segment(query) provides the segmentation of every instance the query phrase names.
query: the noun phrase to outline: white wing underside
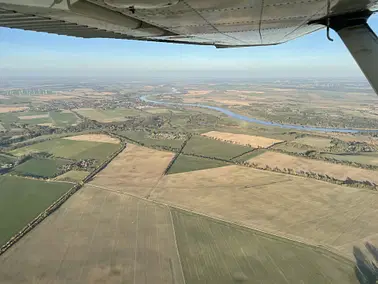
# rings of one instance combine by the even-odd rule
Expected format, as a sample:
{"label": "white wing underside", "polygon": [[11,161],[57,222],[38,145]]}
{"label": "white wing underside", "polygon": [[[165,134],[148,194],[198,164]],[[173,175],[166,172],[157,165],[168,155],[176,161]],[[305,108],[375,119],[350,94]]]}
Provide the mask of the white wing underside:
{"label": "white wing underside", "polygon": [[[327,16],[327,0],[181,0],[176,4],[165,8],[149,9],[140,9],[118,8],[108,5],[102,0],[62,0],[0,0],[0,26],[87,38],[111,38],[207,45],[214,45],[218,47],[232,47],[279,44],[318,30],[324,26],[308,23]],[[378,9],[378,0],[330,0],[330,6],[329,15],[337,15],[369,9],[374,12]]]}

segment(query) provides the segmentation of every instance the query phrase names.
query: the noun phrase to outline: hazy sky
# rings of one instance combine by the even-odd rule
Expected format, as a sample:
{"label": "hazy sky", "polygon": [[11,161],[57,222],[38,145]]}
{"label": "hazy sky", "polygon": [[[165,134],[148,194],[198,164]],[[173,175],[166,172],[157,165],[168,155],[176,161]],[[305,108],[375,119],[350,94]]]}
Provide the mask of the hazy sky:
{"label": "hazy sky", "polygon": [[[178,74],[184,74],[190,76],[200,76],[204,74],[210,74],[215,76],[296,77],[335,77],[360,77],[362,74],[351,56],[336,34],[332,34],[335,42],[329,42],[326,38],[325,29],[281,45],[266,47],[219,49],[206,46],[179,45],[160,43],[104,39],[84,39],[40,33],[0,28],[0,75],[113,75],[125,76],[129,75]],[[376,14],[369,20],[373,30],[378,31],[378,18]]]}

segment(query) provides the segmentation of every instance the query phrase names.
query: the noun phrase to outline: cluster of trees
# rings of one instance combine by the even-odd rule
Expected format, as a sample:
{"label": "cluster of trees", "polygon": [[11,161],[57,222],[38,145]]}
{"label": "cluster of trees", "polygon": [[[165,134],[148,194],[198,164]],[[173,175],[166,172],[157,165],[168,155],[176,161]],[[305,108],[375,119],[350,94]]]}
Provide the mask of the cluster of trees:
{"label": "cluster of trees", "polygon": [[271,171],[280,173],[293,175],[320,180],[340,185],[345,185],[349,186],[365,188],[374,190],[378,190],[378,185],[370,181],[366,181],[354,180],[348,177],[346,180],[340,180],[330,176],[326,174],[317,173],[309,171],[296,171],[295,169],[287,168],[282,169],[277,167],[272,168],[268,165],[262,166],[256,163],[244,161],[238,161],[223,159],[190,153],[184,153],[187,155],[193,156],[225,162],[243,166],[255,168],[255,169]]}
{"label": "cluster of trees", "polygon": [[245,162],[234,162],[240,164],[244,166],[251,167],[257,169],[270,171],[287,174],[293,175],[320,180],[340,185],[344,185],[356,187],[360,187],[374,190],[378,190],[377,184],[370,181],[366,181],[354,180],[348,177],[344,180],[337,179],[326,174],[317,173],[309,171],[296,171],[295,169],[287,168],[283,168],[283,169],[276,167],[273,168],[268,165],[262,166],[255,163]]}
{"label": "cluster of trees", "polygon": [[303,153],[301,152],[290,152],[282,149],[272,148],[271,151],[273,151],[293,156],[309,158],[319,160],[330,162],[336,164],[346,165],[351,166],[358,168],[368,169],[371,170],[378,170],[378,166],[374,165],[364,164],[349,161],[345,160],[340,160],[320,155],[321,153],[315,150],[309,150]]}
{"label": "cluster of trees", "polygon": [[63,173],[66,172],[73,170],[91,171],[95,170],[96,166],[98,162],[96,159],[84,159],[82,160],[67,164],[65,164],[59,168],[59,171]]}
{"label": "cluster of trees", "polygon": [[171,132],[162,132],[150,131],[146,131],[147,133],[147,137],[152,139],[156,139],[173,140],[183,140],[187,138],[189,136],[186,134]]}
{"label": "cluster of trees", "polygon": [[343,153],[352,153],[369,152],[373,152],[378,151],[378,147],[374,145],[369,144],[365,142],[353,141],[347,142],[337,139],[332,139],[331,145],[328,149],[332,152]]}
{"label": "cluster of trees", "polygon": [[[206,136],[207,138],[218,141],[223,142],[225,142],[231,144],[246,146],[252,148],[256,148],[250,144],[241,144],[231,140],[222,139],[217,137],[207,136]],[[257,148],[264,148],[262,147],[258,146]]]}

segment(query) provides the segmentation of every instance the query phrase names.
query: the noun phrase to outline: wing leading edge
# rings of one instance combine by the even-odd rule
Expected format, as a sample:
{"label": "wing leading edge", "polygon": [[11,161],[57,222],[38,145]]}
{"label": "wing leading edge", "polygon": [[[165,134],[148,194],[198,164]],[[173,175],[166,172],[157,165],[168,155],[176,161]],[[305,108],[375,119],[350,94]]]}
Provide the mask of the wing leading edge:
{"label": "wing leading edge", "polygon": [[[214,45],[218,47],[236,47],[279,44],[294,39],[322,28],[320,24],[309,24],[327,16],[327,0],[180,0],[172,1],[171,5],[159,8],[159,5],[152,5],[150,9],[140,9],[136,6],[132,6],[132,2],[145,2],[159,4],[162,0],[139,1],[123,0],[115,1],[124,5],[114,5],[114,0],[42,0],[38,1],[28,0],[0,0],[0,26],[52,33],[64,35],[88,38],[108,38],[127,39],[207,45]],[[376,10],[378,4],[378,0],[330,0],[332,15],[369,9]]]}
{"label": "wing leading edge", "polygon": [[289,41],[327,26],[334,29],[340,36],[378,94],[378,40],[376,34],[367,26],[367,20],[371,14],[378,10],[378,0],[36,0],[0,0],[0,27],[14,28],[86,38],[109,38],[205,45],[213,45],[220,48],[273,45]]}

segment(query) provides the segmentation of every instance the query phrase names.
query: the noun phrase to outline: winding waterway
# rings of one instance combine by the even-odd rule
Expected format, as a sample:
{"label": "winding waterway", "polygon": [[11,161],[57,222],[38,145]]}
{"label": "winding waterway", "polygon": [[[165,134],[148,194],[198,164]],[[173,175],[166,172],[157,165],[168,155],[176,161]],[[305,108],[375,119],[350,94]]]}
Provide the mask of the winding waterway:
{"label": "winding waterway", "polygon": [[303,130],[308,131],[336,132],[343,133],[371,132],[378,132],[378,130],[352,129],[354,128],[327,128],[308,126],[304,126],[288,124],[284,124],[273,122],[266,121],[238,114],[231,111],[227,109],[219,107],[206,105],[202,104],[180,103],[168,102],[160,101],[156,101],[149,99],[147,95],[139,97],[141,100],[145,102],[160,105],[167,105],[184,106],[197,107],[209,109],[213,110],[218,111],[230,117],[244,121],[250,122],[267,126],[271,126],[289,129]]}

